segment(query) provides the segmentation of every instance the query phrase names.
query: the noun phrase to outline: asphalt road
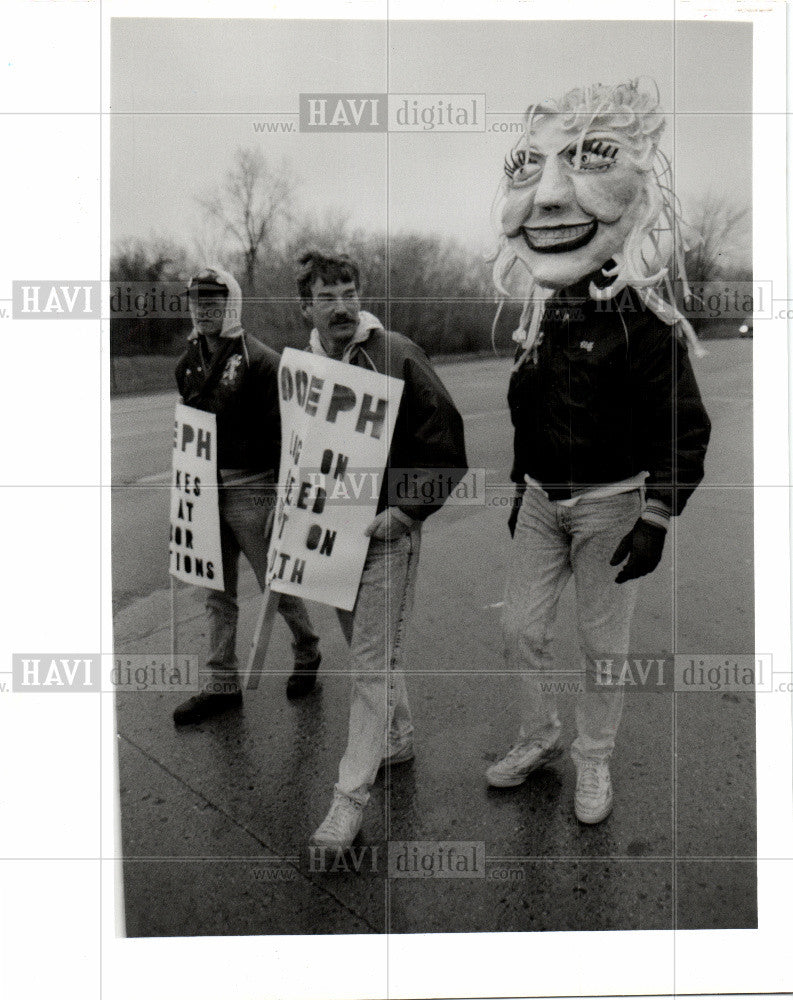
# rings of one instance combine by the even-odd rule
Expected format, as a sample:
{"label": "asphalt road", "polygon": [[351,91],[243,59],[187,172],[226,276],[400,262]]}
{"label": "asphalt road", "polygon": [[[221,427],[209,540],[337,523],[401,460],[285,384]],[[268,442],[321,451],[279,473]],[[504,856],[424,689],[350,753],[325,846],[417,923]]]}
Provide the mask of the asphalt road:
{"label": "asphalt road", "polygon": [[[119,755],[127,924],[129,935],[545,930],[756,926],[754,697],[728,692],[628,696],[613,769],[616,799],[614,814],[597,828],[581,828],[572,815],[573,768],[567,757],[520,788],[499,793],[486,788],[482,771],[509,745],[515,726],[515,678],[503,672],[498,615],[509,536],[493,490],[486,505],[443,510],[426,527],[413,627],[407,650],[408,681],[416,728],[417,760],[376,784],[363,826],[359,872],[317,872],[306,849],[306,839],[325,813],[346,734],[347,688],[345,648],[332,610],[313,606],[324,655],[322,690],[299,704],[288,703],[282,694],[289,646],[279,623],[268,659],[272,669],[238,714],[177,733],[169,713],[181,695],[132,692],[118,696]],[[637,655],[662,656],[675,652],[728,655],[753,652],[753,596],[751,450],[751,341],[719,341],[695,367],[714,428],[705,482],[675,525],[660,569],[642,584],[632,642]],[[161,653],[169,648],[167,553],[168,473],[173,396],[119,399],[113,403],[113,547],[117,653]],[[506,483],[511,438],[505,400],[508,361],[482,360],[438,366],[464,417],[470,465],[489,470],[489,482]],[[483,842],[487,861],[483,878],[386,878],[388,841]],[[205,637],[197,592],[180,587],[180,649],[200,654]],[[557,662],[577,663],[571,593],[563,595],[556,642]],[[259,601],[253,577],[246,571],[241,581],[241,643],[247,642]],[[572,740],[572,695],[560,698],[565,741]]]}

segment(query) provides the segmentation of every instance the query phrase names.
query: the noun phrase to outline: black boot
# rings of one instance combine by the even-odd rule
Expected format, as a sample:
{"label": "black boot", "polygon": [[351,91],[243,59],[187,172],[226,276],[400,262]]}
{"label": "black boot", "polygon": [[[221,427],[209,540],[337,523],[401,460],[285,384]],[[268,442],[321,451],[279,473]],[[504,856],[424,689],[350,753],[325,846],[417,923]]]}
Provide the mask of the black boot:
{"label": "black boot", "polygon": [[288,679],[286,689],[287,697],[291,699],[302,697],[309,693],[315,688],[317,672],[321,662],[321,654],[318,653],[312,661],[306,664],[296,665],[293,672]]}
{"label": "black boot", "polygon": [[229,710],[239,708],[242,703],[242,694],[240,690],[224,693],[200,692],[179,705],[173,712],[173,721],[176,726],[197,723]]}

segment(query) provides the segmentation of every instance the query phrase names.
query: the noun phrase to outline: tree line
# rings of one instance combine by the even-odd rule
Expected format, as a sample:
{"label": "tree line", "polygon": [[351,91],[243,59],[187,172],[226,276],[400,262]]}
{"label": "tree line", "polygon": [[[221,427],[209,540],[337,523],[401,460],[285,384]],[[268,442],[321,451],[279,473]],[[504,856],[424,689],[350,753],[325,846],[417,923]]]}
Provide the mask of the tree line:
{"label": "tree line", "polygon": [[[490,263],[457,241],[426,233],[404,232],[389,234],[363,232],[341,216],[312,217],[298,208],[297,183],[286,165],[272,165],[259,150],[239,150],[221,184],[197,200],[203,212],[204,230],[189,243],[171,239],[124,240],[114,245],[109,275],[113,286],[144,285],[178,287],[198,268],[215,261],[235,273],[244,291],[243,324],[247,331],[277,349],[305,346],[307,329],[296,296],[297,259],[309,247],[347,252],[361,265],[362,307],[376,314],[388,328],[404,333],[433,355],[490,350],[495,301]],[[686,257],[691,281],[752,280],[748,266],[749,208],[737,208],[724,199],[711,195],[701,199],[689,221],[701,237]],[[110,343],[112,357],[179,354],[190,325],[186,310],[171,316],[113,315],[111,302]],[[518,323],[520,302],[508,302],[500,317],[496,344],[506,352],[511,348],[510,333]]]}

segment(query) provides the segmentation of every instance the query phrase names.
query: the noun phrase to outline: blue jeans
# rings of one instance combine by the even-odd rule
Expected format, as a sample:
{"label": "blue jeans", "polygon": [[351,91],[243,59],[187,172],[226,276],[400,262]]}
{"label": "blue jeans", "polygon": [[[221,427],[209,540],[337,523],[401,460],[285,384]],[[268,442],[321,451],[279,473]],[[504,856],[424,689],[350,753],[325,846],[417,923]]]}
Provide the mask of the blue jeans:
{"label": "blue jeans", "polygon": [[[206,612],[209,629],[209,651],[207,661],[210,677],[205,689],[231,691],[238,690],[236,646],[238,614],[237,590],[239,554],[243,552],[253,569],[260,587],[264,589],[266,578],[268,542],[266,530],[269,513],[275,506],[276,497],[273,473],[264,473],[253,482],[238,486],[220,486],[219,493],[222,555],[225,591],[206,589]],[[291,630],[295,665],[307,664],[317,656],[318,641],[303,600],[283,593],[279,598],[278,610]]]}
{"label": "blue jeans", "polygon": [[414,733],[402,665],[402,646],[413,603],[420,548],[420,525],[394,541],[371,540],[354,608],[350,611],[338,610],[339,621],[350,651],[352,682],[348,743],[340,764],[336,789],[365,805],[369,798],[369,791],[388,746],[408,739]]}
{"label": "blue jeans", "polygon": [[638,590],[636,579],[619,585],[614,582],[618,569],[608,564],[620,540],[632,528],[641,511],[640,491],[636,490],[603,499],[581,500],[573,507],[550,501],[540,488],[529,486],[524,495],[512,544],[505,594],[503,618],[507,666],[520,672],[520,741],[536,740],[548,747],[559,738],[560,726],[554,687],[564,676],[554,670],[549,650],[560,595],[572,574],[575,582],[577,623],[584,668],[591,681],[577,695],[576,709],[577,737],[570,749],[574,758],[608,759],[613,751],[623,705],[623,688],[594,690],[595,660],[607,656],[625,656],[629,650],[630,625]]}

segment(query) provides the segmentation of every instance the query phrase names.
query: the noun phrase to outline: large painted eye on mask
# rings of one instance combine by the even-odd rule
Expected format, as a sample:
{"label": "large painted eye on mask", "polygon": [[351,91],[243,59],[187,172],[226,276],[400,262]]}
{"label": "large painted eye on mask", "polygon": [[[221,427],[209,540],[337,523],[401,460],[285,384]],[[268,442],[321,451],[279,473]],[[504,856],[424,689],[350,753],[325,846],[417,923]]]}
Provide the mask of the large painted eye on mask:
{"label": "large painted eye on mask", "polygon": [[535,154],[531,152],[527,153],[525,149],[512,149],[505,158],[504,170],[513,185],[519,185],[537,177],[539,170],[539,163]]}
{"label": "large painted eye on mask", "polygon": [[578,155],[578,143],[573,144],[566,150],[565,154],[573,168],[584,171],[604,171],[610,169],[616,162],[619,150],[619,144],[607,139],[589,138],[584,140],[581,146],[580,159]]}

